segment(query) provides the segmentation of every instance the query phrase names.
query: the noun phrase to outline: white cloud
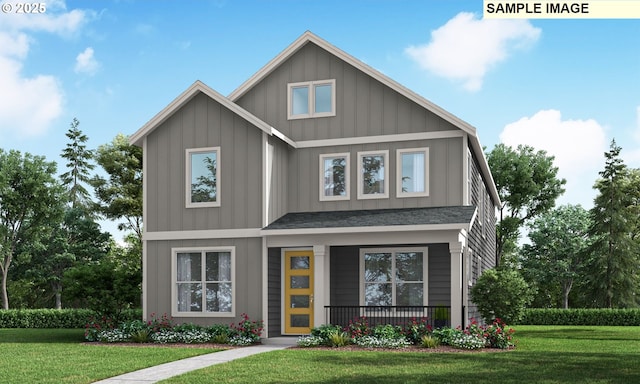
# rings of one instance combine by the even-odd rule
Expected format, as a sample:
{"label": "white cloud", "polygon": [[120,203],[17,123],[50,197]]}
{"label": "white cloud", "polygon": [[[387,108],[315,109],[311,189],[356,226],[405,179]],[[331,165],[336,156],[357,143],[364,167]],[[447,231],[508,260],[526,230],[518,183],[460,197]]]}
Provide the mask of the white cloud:
{"label": "white cloud", "polygon": [[528,145],[538,150],[545,150],[549,154],[555,156],[555,164],[559,169],[558,176],[567,180],[566,191],[565,195],[559,199],[559,203],[566,203],[581,204],[586,207],[591,206],[594,195],[592,187],[604,162],[603,153],[609,148],[604,127],[593,119],[581,120],[563,120],[560,112],[556,110],[542,110],[530,117],[525,117],[515,122],[506,125],[500,135],[501,142],[514,148],[521,144]]}
{"label": "white cloud", "polygon": [[91,75],[95,74],[99,67],[99,63],[94,56],[94,51],[92,47],[87,47],[84,51],[77,55],[76,60],[75,68],[74,69],[76,73],[83,73]]}
{"label": "white cloud", "polygon": [[54,0],[46,3],[47,8],[46,13],[33,17],[27,17],[23,14],[10,13],[2,15],[2,23],[0,23],[0,89],[0,133],[26,137],[39,135],[45,132],[62,113],[64,97],[61,84],[55,76],[48,74],[38,74],[27,76],[22,72],[24,62],[28,59],[30,44],[34,41],[33,32],[42,32],[65,36],[70,36],[77,32],[90,18],[91,14],[78,10],[67,11],[64,1]]}
{"label": "white cloud", "polygon": [[474,14],[462,12],[457,15],[443,26],[431,32],[431,40],[428,44],[408,47],[405,51],[420,67],[437,75],[453,80],[463,82],[464,87],[470,91],[477,91],[481,88],[485,74],[498,63],[505,60],[514,49],[523,48],[537,41],[541,33],[540,29],[534,27],[526,20],[477,19]]}

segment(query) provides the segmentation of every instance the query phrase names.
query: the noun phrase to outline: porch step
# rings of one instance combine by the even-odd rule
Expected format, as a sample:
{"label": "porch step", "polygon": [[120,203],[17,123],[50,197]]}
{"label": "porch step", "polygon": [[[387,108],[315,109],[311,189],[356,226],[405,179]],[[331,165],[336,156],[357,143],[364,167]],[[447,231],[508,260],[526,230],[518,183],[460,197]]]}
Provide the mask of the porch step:
{"label": "porch step", "polygon": [[297,343],[298,337],[287,336],[285,337],[280,337],[262,338],[260,342],[264,345],[284,345],[293,346],[297,345]]}

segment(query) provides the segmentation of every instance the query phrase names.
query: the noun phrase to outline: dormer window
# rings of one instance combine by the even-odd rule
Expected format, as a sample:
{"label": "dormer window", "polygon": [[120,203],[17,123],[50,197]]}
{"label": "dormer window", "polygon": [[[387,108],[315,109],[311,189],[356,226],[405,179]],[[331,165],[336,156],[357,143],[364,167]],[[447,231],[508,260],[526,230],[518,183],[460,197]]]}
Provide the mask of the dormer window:
{"label": "dormer window", "polygon": [[314,118],[319,117],[335,116],[335,79],[327,80],[306,82],[294,83],[288,84],[288,119]]}

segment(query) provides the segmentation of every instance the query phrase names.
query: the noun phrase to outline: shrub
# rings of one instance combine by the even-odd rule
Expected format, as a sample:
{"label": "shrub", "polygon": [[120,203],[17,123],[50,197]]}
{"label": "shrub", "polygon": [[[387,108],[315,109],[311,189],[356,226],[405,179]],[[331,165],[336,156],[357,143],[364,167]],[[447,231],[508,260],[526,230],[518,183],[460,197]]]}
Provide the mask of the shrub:
{"label": "shrub", "polygon": [[[248,344],[254,343],[260,341],[260,337],[263,330],[263,321],[250,321],[249,316],[245,313],[241,314],[242,319],[237,326],[231,325],[230,327],[233,331],[230,339],[236,341],[240,340],[243,342],[247,339],[252,341]],[[234,344],[237,345],[245,345],[243,344]]]}
{"label": "shrub", "polygon": [[366,336],[371,334],[371,330],[369,326],[367,318],[364,315],[353,320],[350,320],[346,330],[349,335],[350,339],[356,339],[361,337]]}
{"label": "shrub", "polygon": [[303,336],[299,337],[296,344],[301,347],[316,347],[327,343],[326,339],[322,337],[314,335],[311,335],[307,336]]}
{"label": "shrub", "polygon": [[430,335],[432,331],[432,327],[428,324],[426,319],[422,318],[418,320],[416,318],[412,318],[409,324],[405,326],[405,330],[404,333],[408,340],[414,344],[418,344],[424,336]]}
{"label": "shrub", "polygon": [[434,337],[430,335],[423,335],[420,340],[420,345],[425,348],[436,348],[440,344],[437,338]]}
{"label": "shrub", "polygon": [[355,344],[367,348],[392,348],[396,349],[401,348],[405,348],[411,344],[403,335],[397,338],[384,338],[368,335],[355,339]]}
{"label": "shrub", "polygon": [[515,330],[507,327],[505,323],[500,320],[502,319],[495,319],[492,324],[484,328],[484,333],[483,335],[486,341],[487,346],[494,348],[507,349],[510,347],[514,346],[513,340],[512,340]]}
{"label": "shrub", "polygon": [[449,345],[456,348],[473,350],[476,349],[480,349],[485,347],[486,341],[482,338],[472,334],[468,334],[458,330],[452,334],[448,341]]}
{"label": "shrub", "polygon": [[478,307],[478,309],[487,323],[491,323],[495,318],[500,318],[509,323],[515,323],[523,317],[526,305],[532,301],[533,293],[525,281],[516,270],[501,269],[491,269],[484,271],[470,292],[472,300]]}
{"label": "shrub", "polygon": [[405,338],[402,332],[402,327],[386,324],[388,325],[378,325],[373,328],[372,332],[372,336],[376,337],[380,339],[396,339]]}
{"label": "shrub", "polygon": [[[86,309],[12,309],[8,310],[0,310],[0,328],[84,328],[87,323],[101,315],[94,311]],[[143,317],[141,310],[127,310],[122,312],[121,317],[127,320],[139,319]]]}
{"label": "shrub", "polygon": [[523,318],[517,323],[532,325],[585,325],[608,326],[636,326],[640,325],[640,308],[634,308],[632,309],[525,309]]}
{"label": "shrub", "polygon": [[330,345],[329,338],[330,334],[337,332],[342,332],[342,328],[338,325],[327,324],[323,324],[318,327],[314,327],[311,331],[311,335],[319,338],[322,340],[321,343],[326,345]]}
{"label": "shrub", "polygon": [[328,344],[333,347],[342,347],[349,344],[351,340],[349,334],[346,332],[338,331],[334,331],[328,334]]}

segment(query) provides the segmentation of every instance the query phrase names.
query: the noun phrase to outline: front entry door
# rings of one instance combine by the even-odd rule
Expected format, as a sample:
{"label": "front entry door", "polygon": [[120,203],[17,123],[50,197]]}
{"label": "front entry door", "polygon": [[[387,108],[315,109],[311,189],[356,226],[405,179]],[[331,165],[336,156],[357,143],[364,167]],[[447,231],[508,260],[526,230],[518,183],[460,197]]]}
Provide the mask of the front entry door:
{"label": "front entry door", "polygon": [[314,291],[313,276],[313,250],[305,250],[303,251],[286,251],[284,259],[284,294],[285,298],[284,321],[284,333],[289,334],[309,334],[313,326],[313,319],[314,315],[313,310]]}

